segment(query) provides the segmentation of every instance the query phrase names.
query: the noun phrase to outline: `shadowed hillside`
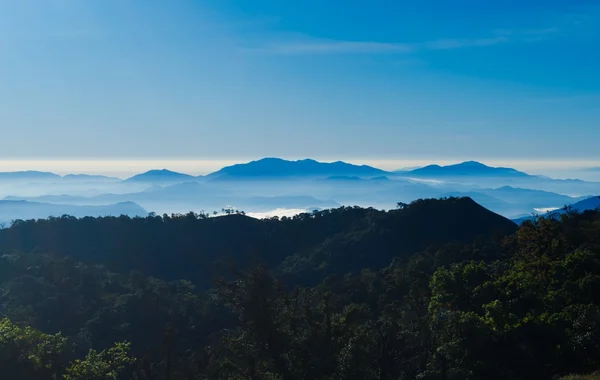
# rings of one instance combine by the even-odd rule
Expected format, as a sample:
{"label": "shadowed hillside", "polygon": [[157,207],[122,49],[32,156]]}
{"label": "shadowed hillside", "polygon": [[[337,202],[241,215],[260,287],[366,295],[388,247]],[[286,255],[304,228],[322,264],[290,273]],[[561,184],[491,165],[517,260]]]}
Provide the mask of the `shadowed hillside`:
{"label": "shadowed hillside", "polygon": [[[527,221],[520,228],[466,198],[424,199],[388,212],[351,206],[288,218],[259,220],[240,215],[211,218],[195,214],[140,218],[55,218],[37,221],[20,221],[0,234],[0,372],[9,379],[217,380],[268,379],[303,380],[349,380],[550,379],[577,373],[592,373],[600,367],[597,350],[600,339],[600,213],[595,210]],[[212,284],[209,280],[214,260],[221,260],[227,269]]]}
{"label": "shadowed hillside", "polygon": [[392,257],[407,255],[427,246],[449,242],[466,243],[478,237],[504,236],[515,231],[516,224],[483,208],[468,198],[449,198],[442,200],[420,200],[390,212],[354,207],[345,207],[300,215],[290,218],[259,220],[240,215],[211,218],[196,214],[165,216],[152,216],[145,218],[114,217],[77,219],[68,217],[34,221],[21,221],[0,232],[0,249],[28,252],[35,249],[45,252],[52,252],[90,263],[103,263],[113,270],[121,272],[136,270],[167,280],[186,278],[200,285],[207,286],[219,267],[214,265],[216,260],[225,265],[235,265],[241,267],[260,262],[276,268],[289,256],[284,271],[300,266],[306,270],[327,266],[327,270],[319,270],[309,277],[317,281],[325,274],[358,271],[365,267],[378,268],[388,264]]}

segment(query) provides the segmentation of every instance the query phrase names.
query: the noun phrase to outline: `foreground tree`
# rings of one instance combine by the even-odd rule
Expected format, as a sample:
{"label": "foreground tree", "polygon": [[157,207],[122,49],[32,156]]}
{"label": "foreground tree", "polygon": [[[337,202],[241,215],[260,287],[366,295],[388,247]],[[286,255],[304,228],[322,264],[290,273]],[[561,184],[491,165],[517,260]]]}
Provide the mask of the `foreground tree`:
{"label": "foreground tree", "polygon": [[98,352],[92,349],[89,352],[83,360],[76,360],[68,367],[64,376],[64,380],[117,380],[120,373],[125,369],[127,365],[134,363],[135,359],[129,357],[130,343],[126,342],[122,343],[116,343],[115,346],[106,351]]}

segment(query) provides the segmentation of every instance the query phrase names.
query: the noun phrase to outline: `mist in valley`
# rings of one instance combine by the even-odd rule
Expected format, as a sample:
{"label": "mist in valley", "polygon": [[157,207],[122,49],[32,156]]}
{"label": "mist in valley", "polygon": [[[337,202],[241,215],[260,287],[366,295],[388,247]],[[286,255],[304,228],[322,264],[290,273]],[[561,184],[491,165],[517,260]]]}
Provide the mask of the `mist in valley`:
{"label": "mist in valley", "polygon": [[491,167],[471,162],[441,167],[436,165],[405,171],[390,172],[376,168],[340,163],[321,163],[312,160],[292,161],[265,159],[231,166],[204,176],[197,176],[165,170],[153,170],[124,179],[95,175],[58,175],[42,172],[15,172],[0,174],[0,221],[6,224],[16,219],[45,218],[51,216],[143,216],[152,212],[158,214],[201,213],[217,216],[229,211],[242,212],[257,218],[289,216],[303,212],[349,206],[373,207],[379,209],[393,209],[400,203],[408,203],[421,198],[468,197],[485,207],[508,218],[518,218],[563,207],[600,193],[600,183],[571,179],[554,179],[549,177],[532,175],[512,169]]}

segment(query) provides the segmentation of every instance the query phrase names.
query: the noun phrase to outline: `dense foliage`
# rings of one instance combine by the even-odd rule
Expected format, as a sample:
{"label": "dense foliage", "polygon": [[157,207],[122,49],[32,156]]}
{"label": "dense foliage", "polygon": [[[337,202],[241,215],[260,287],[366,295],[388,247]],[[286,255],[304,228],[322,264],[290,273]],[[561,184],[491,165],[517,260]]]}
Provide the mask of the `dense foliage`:
{"label": "dense foliage", "polygon": [[[541,219],[525,222],[518,230],[513,224],[465,199],[422,200],[390,212],[356,208],[345,208],[279,220],[255,220],[238,215],[213,218],[190,215],[141,218],[72,219],[67,217],[41,221],[20,221],[0,234],[0,289],[0,374],[7,379],[250,379],[254,380],[439,379],[550,379],[575,373],[592,373],[600,368],[600,212],[566,213],[560,220]],[[214,262],[223,256],[235,260],[209,288],[209,273],[218,273]]]}
{"label": "dense foliage", "polygon": [[260,262],[276,269],[288,257],[281,270],[291,274],[303,271],[303,280],[311,278],[311,285],[321,280],[326,274],[360,270],[365,266],[377,268],[387,265],[394,257],[407,256],[430,245],[452,241],[466,243],[481,235],[513,233],[516,227],[513,223],[481,207],[468,198],[452,198],[444,201],[424,200],[414,202],[411,206],[389,212],[355,207],[346,207],[300,215],[290,218],[259,220],[241,215],[212,218],[199,214],[151,216],[146,218],[114,217],[76,219],[68,216],[39,220],[15,221],[10,229],[0,230],[0,248],[9,251],[53,253],[80,261],[103,264],[112,271],[126,273],[132,270],[166,280],[186,279],[203,288],[212,286],[212,278],[219,273],[215,268],[228,268],[234,263],[240,270]]}

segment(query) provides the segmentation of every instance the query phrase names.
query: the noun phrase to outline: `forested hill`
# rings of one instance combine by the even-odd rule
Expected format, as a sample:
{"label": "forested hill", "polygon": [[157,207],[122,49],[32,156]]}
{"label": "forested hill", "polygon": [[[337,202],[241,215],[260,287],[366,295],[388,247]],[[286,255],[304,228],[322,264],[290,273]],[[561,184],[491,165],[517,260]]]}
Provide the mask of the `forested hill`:
{"label": "forested hill", "polygon": [[[214,218],[196,215],[138,218],[62,218],[38,221],[19,221],[0,235],[0,378],[13,380],[48,379],[74,380],[505,380],[556,379],[571,373],[592,373],[600,368],[600,211],[568,212],[558,218],[540,218],[525,222],[519,227],[465,199],[421,200],[389,212],[357,208],[343,208],[280,220],[257,220],[238,215]],[[221,254],[231,255],[239,270],[208,285],[208,274]],[[261,260],[274,268],[254,264]]]}
{"label": "forested hill", "polygon": [[300,215],[290,218],[259,220],[241,215],[234,215],[212,218],[199,214],[152,216],[144,218],[114,217],[76,219],[71,217],[54,218],[43,220],[16,221],[10,228],[0,231],[0,249],[6,251],[47,252],[92,264],[104,264],[109,270],[125,273],[133,270],[165,280],[187,279],[204,288],[212,284],[212,279],[223,268],[243,269],[252,264],[263,263],[294,278],[295,283],[312,284],[323,279],[325,275],[360,271],[365,268],[377,269],[387,265],[396,257],[402,258],[429,246],[452,242],[469,243],[475,239],[505,236],[514,232],[517,228],[514,223],[481,207],[469,198],[451,198],[440,200],[420,200],[388,212],[354,207],[346,207]]}

